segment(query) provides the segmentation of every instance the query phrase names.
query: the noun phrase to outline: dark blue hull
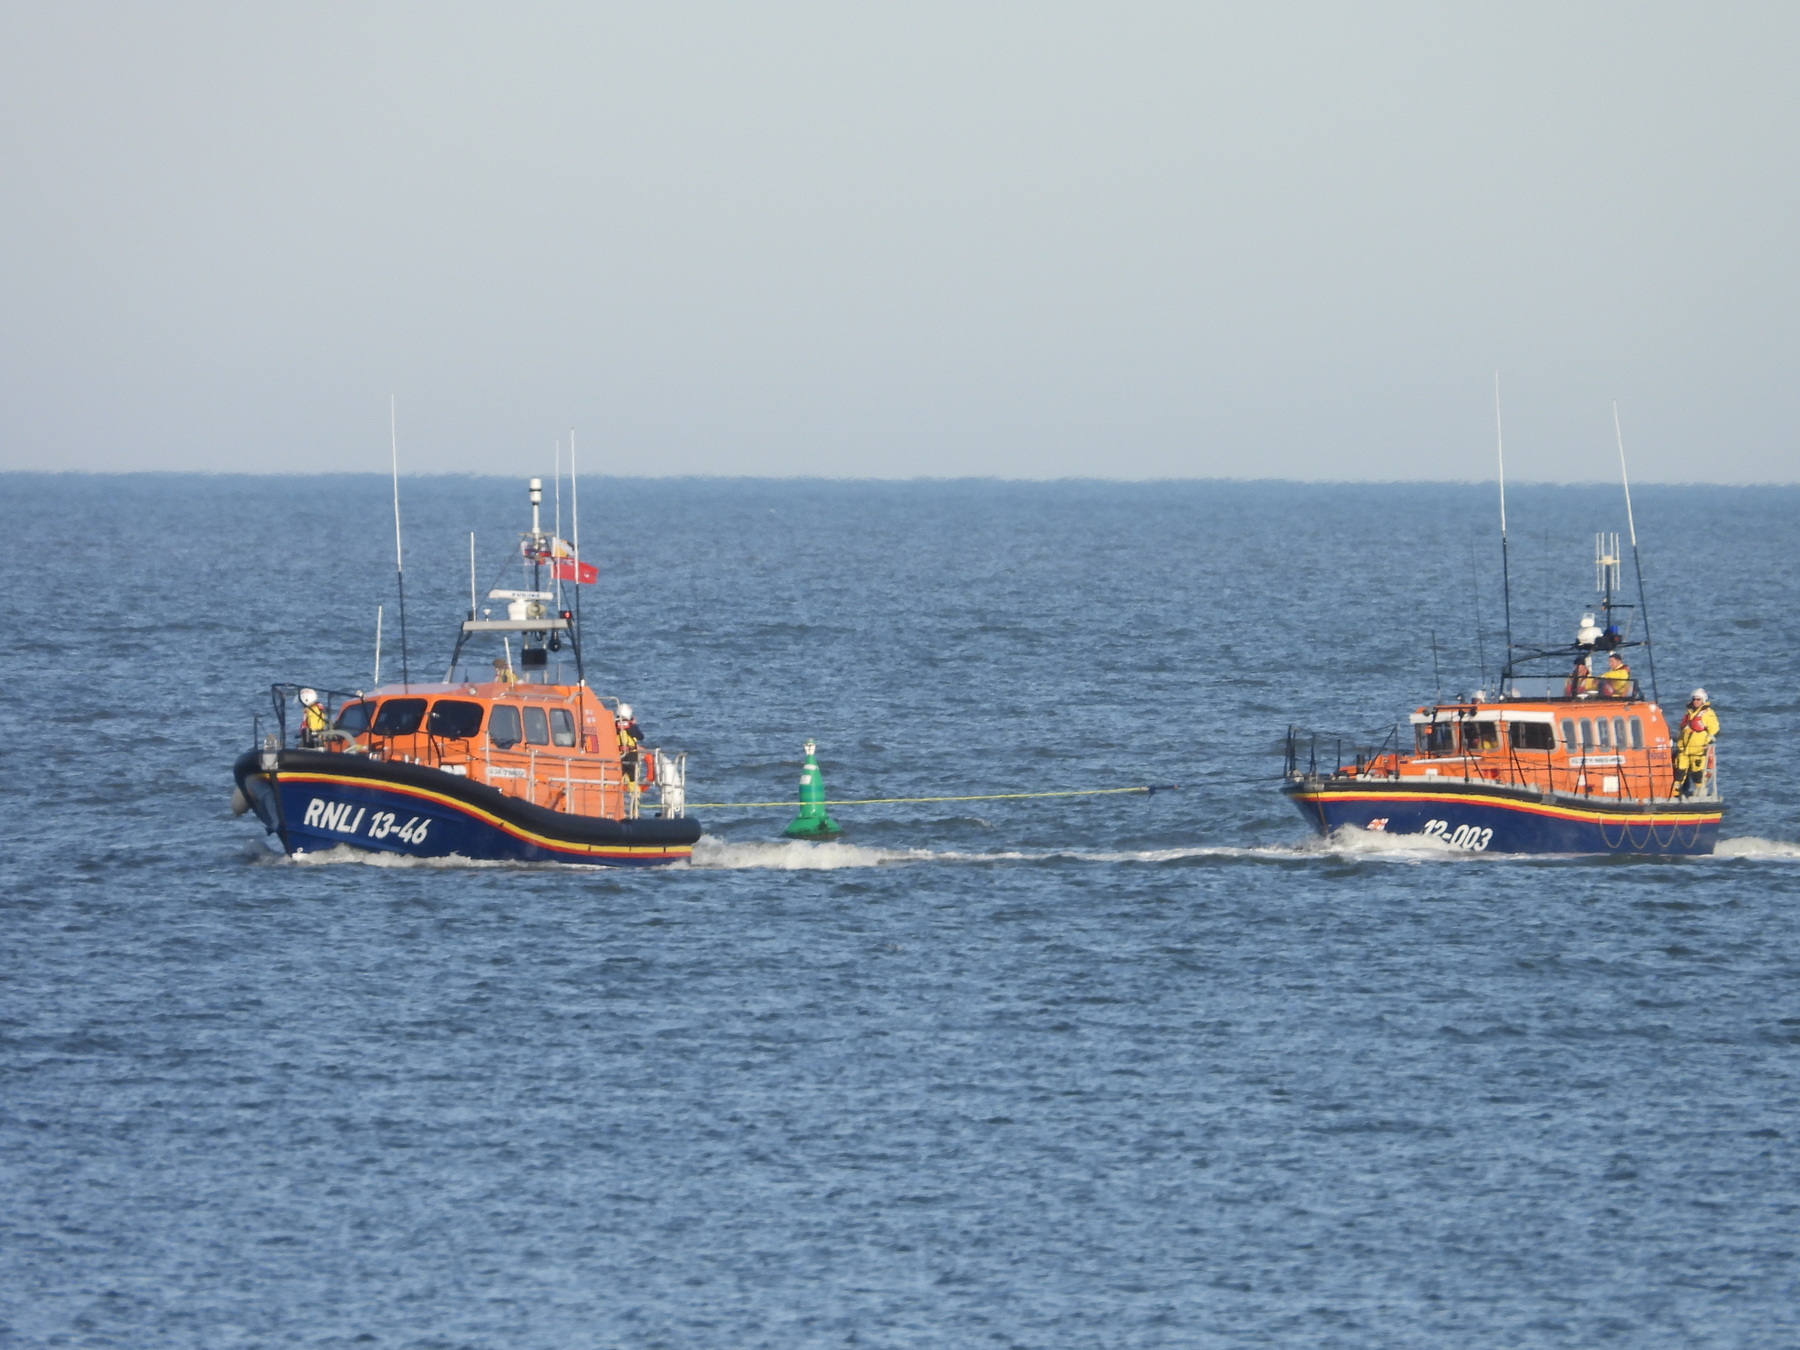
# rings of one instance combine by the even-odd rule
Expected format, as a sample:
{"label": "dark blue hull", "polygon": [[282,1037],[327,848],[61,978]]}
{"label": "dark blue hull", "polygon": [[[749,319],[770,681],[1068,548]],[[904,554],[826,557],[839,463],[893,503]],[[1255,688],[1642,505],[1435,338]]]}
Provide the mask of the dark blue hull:
{"label": "dark blue hull", "polygon": [[611,820],[554,812],[506,796],[487,786],[417,765],[379,763],[353,756],[290,750],[281,752],[275,774],[263,772],[257,751],[240,756],[234,770],[238,785],[259,818],[290,854],[315,853],[341,847],[418,857],[510,862],[555,862],[615,866],[659,866],[687,859],[700,833],[699,823],[683,819]]}
{"label": "dark blue hull", "polygon": [[1430,836],[1467,851],[1545,854],[1699,855],[1713,853],[1724,811],[1720,804],[1680,802],[1636,803],[1563,796],[1475,783],[1385,785],[1379,782],[1324,779],[1289,782],[1282,789],[1309,822],[1323,834],[1350,827],[1398,836]]}

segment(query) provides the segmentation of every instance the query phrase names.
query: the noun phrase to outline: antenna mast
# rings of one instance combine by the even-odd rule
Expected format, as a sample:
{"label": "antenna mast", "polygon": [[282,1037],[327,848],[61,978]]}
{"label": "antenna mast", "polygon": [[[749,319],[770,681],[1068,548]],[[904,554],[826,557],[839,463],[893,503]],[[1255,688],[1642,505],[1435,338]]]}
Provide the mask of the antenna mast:
{"label": "antenna mast", "polygon": [[1507,523],[1505,500],[1505,481],[1499,373],[1496,369],[1494,380],[1496,423],[1496,439],[1499,481],[1499,498],[1503,567],[1503,591],[1505,615],[1505,632],[1506,649],[1501,676],[1502,688],[1500,692],[1504,697],[1506,683],[1512,678],[1511,652],[1513,648],[1510,605],[1510,574]]}
{"label": "antenna mast", "polygon": [[400,610],[401,650],[403,673],[403,688],[410,685],[401,534],[401,524],[398,488],[397,459],[397,417],[395,397],[390,394],[391,459],[396,547],[396,568]]}
{"label": "antenna mast", "polygon": [[1651,675],[1653,701],[1660,705],[1650,627],[1641,571],[1641,561],[1636,533],[1617,400],[1612,405],[1616,439],[1621,468],[1621,477],[1628,517],[1628,531],[1633,552],[1634,568],[1639,599],[1639,610],[1644,622],[1644,642]]}

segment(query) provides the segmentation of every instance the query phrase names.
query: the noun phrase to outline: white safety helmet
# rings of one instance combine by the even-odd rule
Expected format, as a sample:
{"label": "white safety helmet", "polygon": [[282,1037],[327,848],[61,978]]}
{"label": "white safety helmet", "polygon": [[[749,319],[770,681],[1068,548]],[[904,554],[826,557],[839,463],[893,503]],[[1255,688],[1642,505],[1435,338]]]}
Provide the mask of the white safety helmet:
{"label": "white safety helmet", "polygon": [[629,704],[621,703],[618,707],[618,715],[621,720],[630,721],[633,716],[633,710]]}
{"label": "white safety helmet", "polygon": [[1709,701],[1706,692],[1703,688],[1696,688],[1691,695],[1691,702],[1695,701],[1705,703]]}
{"label": "white safety helmet", "polygon": [[302,706],[310,707],[318,702],[318,694],[311,688],[302,688],[298,694],[298,699]]}

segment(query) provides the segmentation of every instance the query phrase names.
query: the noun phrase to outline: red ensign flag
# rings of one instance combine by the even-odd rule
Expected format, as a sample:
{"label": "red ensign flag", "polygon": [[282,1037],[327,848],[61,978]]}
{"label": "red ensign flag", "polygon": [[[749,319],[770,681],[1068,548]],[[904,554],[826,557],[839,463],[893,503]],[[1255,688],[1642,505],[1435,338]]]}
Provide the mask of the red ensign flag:
{"label": "red ensign flag", "polygon": [[598,574],[597,566],[569,559],[552,562],[554,579],[565,581],[572,581],[578,584],[593,584],[597,582]]}

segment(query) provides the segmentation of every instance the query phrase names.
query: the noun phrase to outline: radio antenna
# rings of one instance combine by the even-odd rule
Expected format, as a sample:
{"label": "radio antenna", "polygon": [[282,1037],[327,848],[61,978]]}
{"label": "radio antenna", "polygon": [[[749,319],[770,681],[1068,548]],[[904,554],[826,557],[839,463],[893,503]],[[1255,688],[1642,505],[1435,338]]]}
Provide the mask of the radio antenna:
{"label": "radio antenna", "polygon": [[1510,603],[1510,573],[1507,522],[1505,499],[1505,481],[1499,371],[1495,371],[1494,388],[1496,423],[1496,438],[1499,484],[1499,500],[1503,569],[1503,588],[1506,650],[1501,675],[1501,697],[1505,692],[1505,685],[1512,677],[1511,652],[1513,648]]}
{"label": "radio antenna", "polygon": [[1641,564],[1630,492],[1618,405],[1614,399],[1612,407],[1625,501],[1627,509],[1629,537],[1633,552],[1634,568],[1639,600],[1639,610],[1644,626],[1644,640],[1651,676],[1653,701],[1660,705],[1651,632],[1642,578]]}
{"label": "radio antenna", "polygon": [[574,428],[570,428],[570,466],[572,527],[575,568],[574,605],[575,628],[572,636],[577,666],[578,680],[585,687],[585,676],[581,619],[581,574],[582,556],[580,544],[579,520],[578,485]]}
{"label": "radio antenna", "polygon": [[[552,552],[554,559],[556,549],[561,547],[562,540],[561,533],[562,528],[560,494],[561,470],[560,440],[554,443],[553,483],[554,491],[554,527]],[[553,564],[553,572],[557,609],[561,610],[563,601],[562,574],[561,568]]]}
{"label": "radio antenna", "polygon": [[397,416],[395,396],[390,394],[391,461],[396,549],[396,569],[400,611],[401,647],[403,674],[403,689],[410,684],[401,533],[401,521],[398,488],[397,449]]}

